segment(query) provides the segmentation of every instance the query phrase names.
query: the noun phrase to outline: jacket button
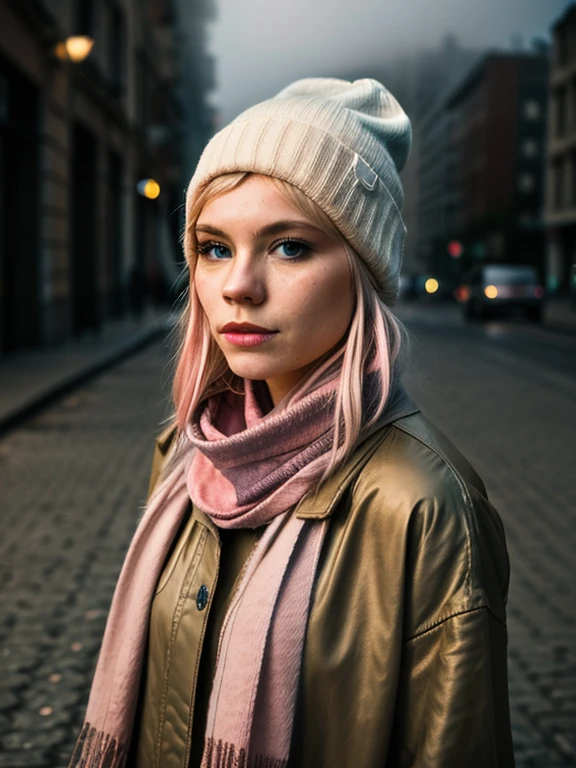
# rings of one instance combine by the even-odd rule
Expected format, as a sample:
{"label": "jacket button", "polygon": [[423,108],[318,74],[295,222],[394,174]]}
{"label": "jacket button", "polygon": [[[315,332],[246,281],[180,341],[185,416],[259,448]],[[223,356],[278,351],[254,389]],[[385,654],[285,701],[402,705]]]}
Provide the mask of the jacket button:
{"label": "jacket button", "polygon": [[207,604],[209,595],[208,588],[203,584],[198,591],[196,601],[196,605],[198,610],[200,611],[204,610]]}

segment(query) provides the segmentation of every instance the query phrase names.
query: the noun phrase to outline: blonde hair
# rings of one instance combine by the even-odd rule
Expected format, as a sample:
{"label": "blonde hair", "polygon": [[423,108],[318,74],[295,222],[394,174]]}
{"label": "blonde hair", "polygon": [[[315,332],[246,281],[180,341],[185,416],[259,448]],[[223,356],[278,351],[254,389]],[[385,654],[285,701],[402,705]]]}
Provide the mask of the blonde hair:
{"label": "blonde hair", "polygon": [[[273,177],[265,177],[303,214],[326,233],[342,242],[347,252],[355,290],[355,308],[345,341],[330,358],[314,368],[290,394],[284,406],[339,376],[334,415],[334,439],[327,467],[320,479],[321,483],[352,451],[363,427],[370,427],[383,412],[391,389],[404,331],[401,325],[378,295],[369,272],[328,216],[305,194],[289,183]],[[240,185],[251,173],[230,173],[212,179],[187,205],[184,251],[190,278],[186,306],[180,322],[181,336],[173,387],[175,420],[181,432],[201,402],[215,392],[237,388],[241,382],[230,369],[222,352],[213,338],[194,287],[194,272],[197,256],[196,223],[203,208],[208,202]],[[373,402],[368,403],[369,420],[365,425],[363,393],[364,378],[368,369],[378,369],[380,382]]]}

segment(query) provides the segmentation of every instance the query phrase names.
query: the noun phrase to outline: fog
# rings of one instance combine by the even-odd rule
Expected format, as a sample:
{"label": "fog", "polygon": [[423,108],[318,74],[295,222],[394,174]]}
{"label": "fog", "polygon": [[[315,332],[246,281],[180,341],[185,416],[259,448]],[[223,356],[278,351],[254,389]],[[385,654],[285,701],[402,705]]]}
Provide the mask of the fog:
{"label": "fog", "polygon": [[379,63],[391,57],[409,54],[419,48],[435,48],[448,33],[456,34],[462,45],[478,48],[529,48],[534,37],[550,40],[550,26],[570,4],[570,0],[402,0],[395,2],[380,0],[275,0],[216,0],[218,17],[211,27],[209,47],[215,58],[218,86],[211,99],[220,113],[218,122],[223,125],[246,107],[272,95],[294,79],[306,76],[345,76],[348,71],[356,73],[365,65]]}

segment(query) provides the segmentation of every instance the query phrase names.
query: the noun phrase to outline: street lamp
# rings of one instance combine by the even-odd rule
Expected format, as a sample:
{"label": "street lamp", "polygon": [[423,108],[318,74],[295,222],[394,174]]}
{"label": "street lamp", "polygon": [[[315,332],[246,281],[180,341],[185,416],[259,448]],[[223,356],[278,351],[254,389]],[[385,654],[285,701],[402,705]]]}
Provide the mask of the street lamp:
{"label": "street lamp", "polygon": [[70,61],[74,63],[79,63],[83,61],[89,56],[94,44],[94,40],[88,36],[71,36],[57,43],[54,50],[56,57],[61,61]]}
{"label": "street lamp", "polygon": [[155,179],[150,178],[139,180],[136,186],[137,192],[142,196],[148,199],[155,200],[160,194],[161,188],[158,182]]}

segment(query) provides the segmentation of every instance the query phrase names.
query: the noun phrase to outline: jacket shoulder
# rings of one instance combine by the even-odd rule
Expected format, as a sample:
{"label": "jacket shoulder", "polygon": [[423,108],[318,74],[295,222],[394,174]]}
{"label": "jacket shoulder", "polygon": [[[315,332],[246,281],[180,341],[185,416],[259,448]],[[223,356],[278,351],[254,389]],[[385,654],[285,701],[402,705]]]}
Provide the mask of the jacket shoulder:
{"label": "jacket shoulder", "polygon": [[[488,500],[483,482],[465,457],[435,426],[419,413],[393,423],[358,478],[353,493],[352,508],[362,510],[363,524],[371,531],[370,536],[395,549],[395,557],[405,563],[406,587],[411,596],[412,615],[407,620],[414,634],[427,630],[434,623],[456,614],[486,606],[501,622],[505,623],[505,604],[508,586],[509,566],[503,527],[499,516]],[[437,605],[438,595],[444,595],[441,605]]]}
{"label": "jacket shoulder", "polygon": [[406,500],[414,503],[423,498],[441,498],[458,488],[462,502],[480,496],[487,498],[486,487],[475,469],[453,443],[419,412],[395,422],[383,431],[382,439],[360,475],[359,482],[367,484],[385,482],[388,487],[394,487],[396,492],[406,494]]}
{"label": "jacket shoulder", "polygon": [[426,449],[434,454],[460,479],[467,484],[477,489],[483,496],[487,496],[484,483],[474,468],[453,443],[433,424],[426,419],[421,413],[418,413],[396,421],[393,427],[416,441],[420,443],[426,454]]}

